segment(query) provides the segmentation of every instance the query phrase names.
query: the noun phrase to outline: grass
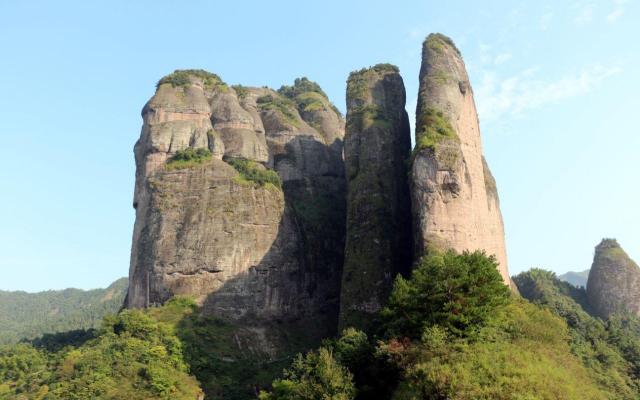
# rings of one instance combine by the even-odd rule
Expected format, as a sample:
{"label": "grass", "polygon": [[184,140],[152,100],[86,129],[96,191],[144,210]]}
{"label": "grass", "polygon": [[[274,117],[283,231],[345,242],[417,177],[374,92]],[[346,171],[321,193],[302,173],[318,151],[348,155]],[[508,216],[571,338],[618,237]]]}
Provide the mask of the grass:
{"label": "grass", "polygon": [[205,89],[219,89],[223,91],[229,90],[227,86],[218,75],[209,72],[201,69],[191,69],[187,70],[176,70],[172,73],[160,79],[155,87],[158,87],[163,84],[170,84],[174,87],[186,86],[190,84],[192,77],[202,79]]}
{"label": "grass", "polygon": [[446,139],[456,139],[457,136],[453,128],[443,112],[432,108],[427,108],[419,115],[418,128],[420,130],[417,136],[418,138],[416,146],[416,151],[429,148],[428,149],[435,151],[439,143]]}
{"label": "grass", "polygon": [[186,149],[177,151],[169,160],[165,165],[165,169],[169,171],[173,170],[191,168],[202,164],[207,161],[211,160],[212,156],[211,152],[207,149],[203,148],[193,149],[195,148],[186,148]]}
{"label": "grass", "polygon": [[310,112],[326,110],[329,108],[334,111],[341,118],[342,114],[340,111],[334,104],[330,102],[326,94],[317,83],[312,81],[305,77],[300,78],[296,78],[293,86],[282,85],[278,91],[278,93],[296,103],[299,112]]}
{"label": "grass", "polygon": [[454,43],[450,38],[440,33],[432,33],[425,39],[425,43],[430,49],[439,54],[443,54],[446,46],[450,47],[461,57],[461,53]]}
{"label": "grass", "polygon": [[287,97],[280,96],[276,94],[277,95],[268,95],[262,96],[257,99],[257,104],[261,111],[268,111],[270,110],[275,111],[282,115],[288,122],[295,126],[299,124],[297,115],[292,111],[297,108],[295,103]]}
{"label": "grass", "polygon": [[281,190],[282,186],[282,183],[279,176],[276,171],[272,170],[266,169],[260,164],[256,162],[242,158],[227,158],[224,160],[238,171],[239,175],[237,182],[242,183],[254,183],[261,187],[266,186],[271,186]]}
{"label": "grass", "polygon": [[375,73],[380,74],[399,73],[399,68],[394,65],[386,63],[375,64],[374,66],[351,72],[348,79],[347,90],[347,98],[350,99],[361,98],[366,95],[367,87],[367,79],[370,74]]}
{"label": "grass", "polygon": [[235,91],[239,99],[244,99],[249,93],[249,91],[245,86],[241,85],[237,84],[239,85],[232,85],[232,87]]}

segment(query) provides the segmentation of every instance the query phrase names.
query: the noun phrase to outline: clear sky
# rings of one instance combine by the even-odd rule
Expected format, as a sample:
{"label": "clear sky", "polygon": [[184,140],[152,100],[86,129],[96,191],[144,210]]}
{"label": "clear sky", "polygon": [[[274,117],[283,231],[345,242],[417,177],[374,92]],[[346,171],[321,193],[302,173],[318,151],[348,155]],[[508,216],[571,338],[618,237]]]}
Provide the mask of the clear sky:
{"label": "clear sky", "polygon": [[535,265],[559,272],[589,268],[595,246],[602,237],[616,237],[631,256],[640,262],[640,96],[640,5],[638,0],[512,1],[226,1],[55,1],[1,0],[0,5],[0,188],[0,289],[33,291],[68,287],[99,288],[127,274],[134,213],[132,202],[135,169],[132,150],[141,126],[140,111],[160,77],[178,68],[202,68],[217,73],[229,84],[281,86],[302,75],[319,82],[337,106],[344,111],[345,81],[350,71],[381,62],[398,64],[405,81],[411,119],[415,111],[421,43],[427,33],[439,31],[452,37],[464,55],[476,96],[486,156],[499,185],[512,275]]}

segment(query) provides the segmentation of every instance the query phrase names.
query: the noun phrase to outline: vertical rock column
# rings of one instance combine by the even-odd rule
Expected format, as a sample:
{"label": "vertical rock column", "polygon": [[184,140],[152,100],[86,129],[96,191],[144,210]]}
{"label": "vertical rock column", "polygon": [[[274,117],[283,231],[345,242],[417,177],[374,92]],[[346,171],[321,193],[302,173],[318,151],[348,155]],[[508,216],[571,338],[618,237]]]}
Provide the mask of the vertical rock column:
{"label": "vertical rock column", "polygon": [[481,249],[496,257],[501,275],[506,283],[510,282],[508,270],[503,224],[495,181],[483,156],[479,124],[472,90],[461,54],[449,38],[440,34],[432,34],[424,41],[416,119],[416,146],[411,167],[411,192],[416,256],[420,256],[435,248],[443,249],[452,248],[458,251]]}
{"label": "vertical rock column", "polygon": [[366,329],[372,317],[385,303],[396,275],[408,272],[411,264],[412,242],[410,200],[407,173],[407,161],[410,155],[410,128],[405,107],[406,96],[403,81],[396,66],[381,64],[355,72],[350,75],[347,87],[347,120],[345,140],[345,165],[347,180],[347,234],[341,296],[340,329],[351,326]]}
{"label": "vertical rock column", "polygon": [[587,285],[587,296],[589,304],[600,317],[607,318],[616,313],[629,313],[635,315],[640,315],[640,267],[628,256],[615,239],[603,239],[596,249],[593,263],[589,273]]}

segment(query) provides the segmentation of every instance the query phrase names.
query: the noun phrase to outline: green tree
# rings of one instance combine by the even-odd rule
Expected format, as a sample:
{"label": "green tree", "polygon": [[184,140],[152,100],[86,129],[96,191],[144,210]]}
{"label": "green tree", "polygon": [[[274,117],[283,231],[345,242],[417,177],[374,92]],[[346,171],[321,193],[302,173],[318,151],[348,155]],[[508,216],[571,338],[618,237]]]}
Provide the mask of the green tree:
{"label": "green tree", "polygon": [[272,392],[261,392],[260,400],[349,400],[354,398],[355,390],[351,373],[336,360],[329,349],[322,347],[318,351],[310,352],[305,356],[298,355],[289,369],[285,371],[283,379],[274,381]]}
{"label": "green tree", "polygon": [[405,336],[418,339],[426,328],[433,325],[439,325],[457,336],[474,336],[492,315],[497,307],[507,304],[510,294],[497,269],[497,262],[493,256],[487,257],[484,252],[466,252],[459,254],[451,250],[444,253],[423,257],[408,280],[398,275],[387,306],[382,312],[388,336]]}

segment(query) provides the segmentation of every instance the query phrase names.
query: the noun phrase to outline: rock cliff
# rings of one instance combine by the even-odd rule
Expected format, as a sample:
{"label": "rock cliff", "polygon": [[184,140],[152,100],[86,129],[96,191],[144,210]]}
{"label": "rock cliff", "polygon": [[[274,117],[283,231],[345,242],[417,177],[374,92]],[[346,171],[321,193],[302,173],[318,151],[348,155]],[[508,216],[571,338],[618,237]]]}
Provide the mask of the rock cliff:
{"label": "rock cliff", "polygon": [[134,229],[127,306],[140,308],[163,302],[175,295],[189,295],[197,298],[205,313],[235,320],[284,320],[317,319],[320,330],[336,328],[345,226],[345,188],[342,156],[343,120],[317,85],[303,78],[277,92],[266,88],[230,87],[215,75],[198,70],[177,71],[160,80],[155,94],[144,107],[142,132],[135,146],[136,178],[134,201],[136,220]]}
{"label": "rock cliff", "polygon": [[395,277],[398,273],[406,274],[410,271],[412,246],[411,219],[407,164],[411,150],[409,121],[405,108],[406,95],[403,81],[396,66],[380,64],[370,68],[351,73],[347,83],[347,119],[345,141],[345,160],[347,183],[347,231],[341,297],[340,326],[366,328],[373,316],[385,304]]}
{"label": "rock cliff", "polygon": [[614,313],[630,313],[634,315],[640,315],[640,267],[628,256],[615,239],[604,239],[596,246],[594,260],[588,278],[586,290],[589,304],[596,314],[603,318],[607,318]]}
{"label": "rock cliff", "polygon": [[440,34],[432,34],[424,41],[416,117],[416,141],[411,168],[411,192],[415,250],[417,256],[427,252],[432,248],[452,248],[458,251],[484,249],[489,254],[495,255],[505,283],[510,283],[504,237],[504,231],[495,181],[483,156],[479,124],[474,101],[473,93],[461,54],[449,38]]}

